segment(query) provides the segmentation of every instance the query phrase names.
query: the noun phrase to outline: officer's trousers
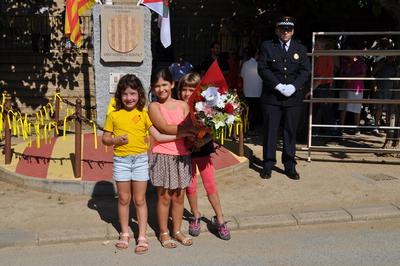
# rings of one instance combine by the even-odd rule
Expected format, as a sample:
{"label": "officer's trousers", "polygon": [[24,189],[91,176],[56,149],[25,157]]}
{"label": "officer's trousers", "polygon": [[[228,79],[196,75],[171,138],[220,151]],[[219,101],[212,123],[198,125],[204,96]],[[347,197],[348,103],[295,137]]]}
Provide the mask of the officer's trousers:
{"label": "officer's trousers", "polygon": [[299,121],[302,115],[302,105],[290,106],[271,105],[263,103],[262,106],[264,125],[263,152],[263,156],[264,168],[267,168],[271,169],[276,162],[276,153],[279,129],[281,124],[283,129],[283,142],[282,157],[281,159],[286,169],[292,169],[295,167],[296,137],[296,133]]}

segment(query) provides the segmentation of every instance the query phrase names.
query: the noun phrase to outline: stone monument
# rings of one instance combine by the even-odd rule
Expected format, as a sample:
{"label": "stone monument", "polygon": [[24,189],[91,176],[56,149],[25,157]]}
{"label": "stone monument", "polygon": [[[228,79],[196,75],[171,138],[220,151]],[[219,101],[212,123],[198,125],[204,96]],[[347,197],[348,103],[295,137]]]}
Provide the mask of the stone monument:
{"label": "stone monument", "polygon": [[151,13],[148,8],[142,6],[128,5],[95,5],[93,9],[93,23],[94,65],[95,87],[95,95],[97,106],[97,123],[103,127],[109,102],[115,90],[117,82],[122,75],[127,74],[135,74],[142,82],[148,96],[150,85],[150,80],[152,69],[151,36]]}

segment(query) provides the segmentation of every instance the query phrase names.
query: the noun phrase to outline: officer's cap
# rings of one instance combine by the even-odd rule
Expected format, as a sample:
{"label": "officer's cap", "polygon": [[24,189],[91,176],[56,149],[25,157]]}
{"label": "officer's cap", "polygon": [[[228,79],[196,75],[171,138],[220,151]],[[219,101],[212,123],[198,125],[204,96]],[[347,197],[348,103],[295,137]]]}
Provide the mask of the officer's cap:
{"label": "officer's cap", "polygon": [[279,18],[278,19],[276,23],[276,27],[289,29],[293,29],[295,24],[294,18],[287,16],[283,16]]}

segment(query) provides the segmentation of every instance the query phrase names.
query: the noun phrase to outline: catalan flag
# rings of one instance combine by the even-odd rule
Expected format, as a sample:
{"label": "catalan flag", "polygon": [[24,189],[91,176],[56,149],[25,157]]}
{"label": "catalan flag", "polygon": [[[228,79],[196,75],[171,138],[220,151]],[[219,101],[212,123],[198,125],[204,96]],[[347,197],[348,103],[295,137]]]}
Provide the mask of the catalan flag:
{"label": "catalan flag", "polygon": [[65,33],[70,40],[79,48],[82,44],[82,41],[79,20],[79,15],[82,15],[86,10],[90,8],[95,4],[95,0],[66,0],[66,6],[65,23],[64,28],[65,26]]}

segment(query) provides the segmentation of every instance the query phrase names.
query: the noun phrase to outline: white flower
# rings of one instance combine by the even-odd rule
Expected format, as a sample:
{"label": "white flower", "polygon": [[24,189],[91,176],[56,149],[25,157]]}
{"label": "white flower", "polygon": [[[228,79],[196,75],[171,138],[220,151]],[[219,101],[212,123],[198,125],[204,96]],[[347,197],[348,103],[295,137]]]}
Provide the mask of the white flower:
{"label": "white flower", "polygon": [[217,107],[220,108],[224,108],[225,106],[225,101],[227,100],[227,96],[225,95],[220,95],[217,103]]}
{"label": "white flower", "polygon": [[214,87],[208,87],[208,88],[201,93],[201,94],[205,99],[207,106],[211,107],[215,106],[218,102],[220,95],[218,91],[218,88]]}
{"label": "white flower", "polygon": [[224,127],[225,125],[226,124],[222,121],[217,121],[219,122],[216,122],[214,126],[215,126],[215,129],[219,129],[220,127]]}
{"label": "white flower", "polygon": [[235,116],[233,115],[227,115],[226,124],[229,125],[233,124],[235,120]]}
{"label": "white flower", "polygon": [[198,112],[202,111],[204,109],[203,104],[203,102],[199,101],[200,102],[196,102],[195,105],[195,110]]}

